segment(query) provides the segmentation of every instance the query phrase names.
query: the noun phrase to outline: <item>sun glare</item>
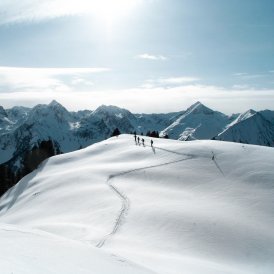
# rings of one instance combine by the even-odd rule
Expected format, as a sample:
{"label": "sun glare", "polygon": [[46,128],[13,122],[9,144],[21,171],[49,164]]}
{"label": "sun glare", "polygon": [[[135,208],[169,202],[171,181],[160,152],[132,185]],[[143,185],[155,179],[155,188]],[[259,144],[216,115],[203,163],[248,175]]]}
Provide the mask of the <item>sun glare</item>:
{"label": "sun glare", "polygon": [[110,27],[114,24],[121,20],[132,12],[140,2],[140,0],[100,0],[96,1],[92,1],[91,5],[90,10],[97,20],[101,21],[103,23],[107,26]]}

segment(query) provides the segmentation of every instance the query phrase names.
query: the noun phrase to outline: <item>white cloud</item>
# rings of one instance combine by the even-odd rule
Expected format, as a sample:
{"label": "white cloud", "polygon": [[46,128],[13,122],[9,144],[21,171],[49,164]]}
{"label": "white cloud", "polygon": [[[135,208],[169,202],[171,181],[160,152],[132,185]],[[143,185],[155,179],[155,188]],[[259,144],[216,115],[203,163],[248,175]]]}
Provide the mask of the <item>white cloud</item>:
{"label": "white cloud", "polygon": [[233,89],[244,90],[244,89],[248,89],[251,88],[247,85],[243,84],[244,85],[233,85]]}
{"label": "white cloud", "polygon": [[196,77],[193,77],[183,76],[181,77],[171,77],[167,78],[151,79],[146,80],[144,84],[140,87],[149,88],[158,87],[175,86],[179,86],[187,84],[194,83],[200,81],[200,79]]}
{"label": "white cloud", "polygon": [[71,84],[76,86],[78,85],[93,86],[94,84],[93,82],[82,78],[74,78],[71,82]]}
{"label": "white cloud", "polygon": [[151,89],[155,88],[155,84],[153,84],[148,82],[143,84],[139,87],[142,88],[147,89]]}
{"label": "white cloud", "polygon": [[83,78],[82,76],[89,76],[90,74],[106,72],[110,70],[109,68],[36,68],[14,67],[0,67],[0,85],[6,87],[11,90],[26,90],[24,89],[34,90],[39,89],[39,91],[51,89],[58,90],[68,90],[72,89],[68,86],[67,81],[61,78],[68,77],[73,78],[72,82],[74,81],[73,85],[82,84],[92,84],[89,80]]}
{"label": "white cloud", "polygon": [[196,101],[200,101],[211,108],[229,114],[243,112],[251,108],[256,110],[269,109],[273,109],[274,94],[274,90],[238,89],[227,89],[215,86],[197,85],[182,86],[169,88],[160,87],[147,89],[142,88],[122,90],[88,91],[65,91],[55,92],[51,91],[42,93],[34,92],[22,92],[0,93],[0,98],[1,104],[5,107],[10,107],[14,105],[18,105],[33,106],[38,103],[48,103],[54,98],[70,110],[89,109],[94,109],[102,104],[111,104],[126,108],[134,112],[144,112],[148,113],[157,112],[167,112],[184,110]]}
{"label": "white cloud", "polygon": [[168,60],[168,58],[162,55],[153,55],[145,53],[143,54],[137,55],[136,58],[141,59],[156,61],[164,61]]}
{"label": "white cloud", "polygon": [[171,78],[167,78],[159,79],[158,82],[162,84],[171,84],[175,85],[188,83],[195,82],[199,81],[201,79],[194,77],[169,77]]}
{"label": "white cloud", "polygon": [[26,22],[46,20],[65,16],[86,14],[96,16],[99,14],[103,17],[112,16],[121,16],[132,9],[143,0],[95,0],[22,0],[18,1],[14,0],[0,0],[0,24]]}
{"label": "white cloud", "polygon": [[270,75],[267,73],[254,74],[244,73],[235,73],[234,76],[240,78],[240,79],[249,80],[262,78],[267,77]]}

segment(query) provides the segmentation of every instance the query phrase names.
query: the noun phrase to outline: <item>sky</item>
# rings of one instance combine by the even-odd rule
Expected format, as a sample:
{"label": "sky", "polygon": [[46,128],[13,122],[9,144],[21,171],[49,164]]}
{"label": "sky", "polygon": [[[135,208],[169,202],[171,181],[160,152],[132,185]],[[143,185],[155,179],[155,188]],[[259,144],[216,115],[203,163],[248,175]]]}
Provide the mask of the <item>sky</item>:
{"label": "sky", "polygon": [[183,110],[198,100],[210,107],[228,114],[242,112],[251,108],[256,110],[274,109],[274,0],[104,0],[0,0],[0,105],[9,108],[15,105],[33,106],[39,103],[49,103],[54,98],[70,110],[93,109],[102,104],[120,106],[135,112],[166,112]]}

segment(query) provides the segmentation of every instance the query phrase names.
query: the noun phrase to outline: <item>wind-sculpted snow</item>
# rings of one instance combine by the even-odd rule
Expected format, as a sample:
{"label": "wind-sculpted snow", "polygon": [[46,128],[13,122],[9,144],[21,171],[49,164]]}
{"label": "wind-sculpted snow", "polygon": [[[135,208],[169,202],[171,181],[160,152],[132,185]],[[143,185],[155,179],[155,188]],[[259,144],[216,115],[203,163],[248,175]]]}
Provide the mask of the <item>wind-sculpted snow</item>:
{"label": "wind-sculpted snow", "polygon": [[[239,144],[217,141],[202,141],[184,142],[168,140],[154,139],[154,147],[150,147],[150,139],[145,137],[145,146],[136,144],[132,135],[120,135],[76,152],[53,157],[42,164],[38,170],[25,177],[0,199],[0,227],[1,251],[0,270],[5,269],[7,273],[111,273],[139,273],[176,274],[188,273],[195,274],[240,274],[274,274],[274,197],[274,152],[272,148]],[[6,223],[14,227],[13,232],[5,232]],[[121,267],[132,267],[121,269],[116,263],[118,259]],[[111,260],[107,254],[116,254]],[[52,271],[57,260],[56,271]],[[28,271],[19,272],[25,267]],[[32,232],[26,234],[19,231]]]}

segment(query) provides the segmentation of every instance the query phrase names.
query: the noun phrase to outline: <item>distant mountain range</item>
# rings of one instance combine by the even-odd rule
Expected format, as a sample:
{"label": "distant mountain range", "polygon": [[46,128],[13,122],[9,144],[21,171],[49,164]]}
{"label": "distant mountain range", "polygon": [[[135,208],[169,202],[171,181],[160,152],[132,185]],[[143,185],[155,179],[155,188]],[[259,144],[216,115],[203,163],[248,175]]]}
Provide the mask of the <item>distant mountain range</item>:
{"label": "distant mountain range", "polygon": [[[5,109],[0,106],[0,186],[5,189],[33,169],[36,166],[27,167],[31,161],[37,163],[52,155],[74,151],[88,146],[109,137],[116,127],[123,133],[145,134],[149,131],[158,131],[160,136],[185,141],[200,139],[210,139],[268,146],[274,146],[274,111],[269,110],[259,111],[249,110],[242,114],[236,114],[229,116],[211,109],[198,102],[191,106],[187,110],[178,112],[162,114],[134,114],[127,110],[113,106],[102,105],[93,111],[89,110],[70,112],[55,100],[47,105],[38,105],[32,108],[16,106],[10,109]],[[12,180],[7,179],[10,175],[14,176]]]}

